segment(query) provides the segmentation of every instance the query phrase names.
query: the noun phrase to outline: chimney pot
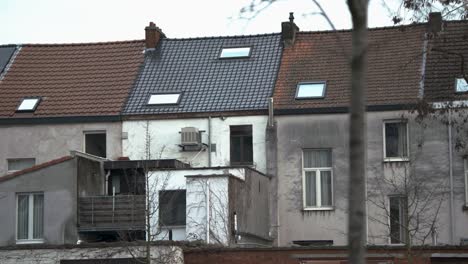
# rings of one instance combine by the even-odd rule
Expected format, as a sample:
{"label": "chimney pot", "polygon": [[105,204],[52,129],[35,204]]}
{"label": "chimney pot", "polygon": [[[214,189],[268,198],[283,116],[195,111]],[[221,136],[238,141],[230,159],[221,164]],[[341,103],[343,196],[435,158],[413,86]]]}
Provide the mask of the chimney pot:
{"label": "chimney pot", "polygon": [[427,32],[435,35],[436,34],[442,31],[442,27],[443,21],[442,16],[440,12],[434,12],[429,14],[428,22],[427,27]]}
{"label": "chimney pot", "polygon": [[165,36],[161,29],[156,26],[154,22],[150,22],[149,24],[150,25],[145,28],[145,37],[146,49],[155,49],[159,42],[161,38],[164,38]]}
{"label": "chimney pot", "polygon": [[289,22],[282,22],[282,33],[281,33],[284,46],[288,47],[294,44],[295,40],[296,34],[299,30],[299,28],[294,22],[294,17],[293,12],[290,12],[289,18]]}

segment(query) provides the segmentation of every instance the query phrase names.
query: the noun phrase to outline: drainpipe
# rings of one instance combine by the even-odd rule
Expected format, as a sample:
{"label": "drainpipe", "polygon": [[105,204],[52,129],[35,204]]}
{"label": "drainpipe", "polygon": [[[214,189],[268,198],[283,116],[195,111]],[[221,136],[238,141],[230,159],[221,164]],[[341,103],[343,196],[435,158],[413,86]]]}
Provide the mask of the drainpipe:
{"label": "drainpipe", "polygon": [[105,187],[104,194],[108,195],[109,194],[108,191],[109,177],[111,172],[109,171],[111,170],[108,170],[105,176]]}
{"label": "drainpipe", "polygon": [[450,201],[449,206],[450,204],[450,242],[453,246],[454,242],[455,233],[454,226],[455,228],[454,206],[454,202],[453,181],[453,172],[452,141],[452,111],[453,110],[449,109],[448,114],[448,133],[449,155],[449,171],[450,193]]}
{"label": "drainpipe", "polygon": [[210,115],[208,118],[208,167],[211,167],[212,162],[211,159],[211,153],[212,149],[211,142],[211,128],[212,118]]}

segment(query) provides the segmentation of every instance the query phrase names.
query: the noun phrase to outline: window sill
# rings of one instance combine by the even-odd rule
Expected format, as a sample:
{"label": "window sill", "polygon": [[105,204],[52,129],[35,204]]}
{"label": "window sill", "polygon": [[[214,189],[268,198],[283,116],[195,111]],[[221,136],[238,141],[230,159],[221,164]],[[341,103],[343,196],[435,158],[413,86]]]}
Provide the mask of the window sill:
{"label": "window sill", "polygon": [[34,244],[43,244],[44,242],[44,240],[42,239],[36,239],[34,240],[17,240],[16,243],[17,245]]}
{"label": "window sill", "polygon": [[332,206],[333,207],[311,207],[303,208],[302,211],[332,211],[336,209]]}
{"label": "window sill", "polygon": [[382,161],[387,162],[408,162],[410,161],[409,158],[402,158],[396,157],[394,158],[384,158],[384,160]]}

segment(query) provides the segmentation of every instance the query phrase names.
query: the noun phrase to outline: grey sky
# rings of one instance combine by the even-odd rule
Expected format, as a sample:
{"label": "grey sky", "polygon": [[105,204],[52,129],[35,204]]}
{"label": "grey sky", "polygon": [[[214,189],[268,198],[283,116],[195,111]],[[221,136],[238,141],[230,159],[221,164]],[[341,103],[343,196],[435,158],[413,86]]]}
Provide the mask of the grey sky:
{"label": "grey sky", "polygon": [[[144,37],[144,28],[150,21],[154,21],[163,31],[167,36],[172,38],[229,35],[238,35],[279,32],[281,22],[287,20],[289,11],[295,12],[296,22],[302,30],[326,30],[330,28],[323,18],[319,16],[302,16],[307,13],[317,11],[311,0],[283,0],[271,6],[252,20],[229,19],[229,17],[237,17],[240,8],[248,4],[250,0],[135,0],[128,1],[121,0],[0,0],[0,44],[90,42],[141,39]],[[320,0],[320,2],[333,21],[337,28],[350,28],[351,24],[349,14],[345,0]],[[371,0],[369,12],[369,23],[371,27],[392,25],[389,13],[382,5],[383,0]],[[393,8],[397,6],[398,0],[386,0],[386,4]]]}

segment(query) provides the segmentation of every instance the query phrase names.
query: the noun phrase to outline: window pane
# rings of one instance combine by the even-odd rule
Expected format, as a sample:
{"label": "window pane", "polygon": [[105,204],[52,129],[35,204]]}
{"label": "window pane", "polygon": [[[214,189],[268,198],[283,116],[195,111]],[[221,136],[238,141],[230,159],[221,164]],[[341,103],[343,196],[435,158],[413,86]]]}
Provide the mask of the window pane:
{"label": "window pane", "polygon": [[252,129],[252,125],[244,125],[240,126],[230,126],[230,146],[231,164],[238,165],[248,165],[253,164],[253,146]]}
{"label": "window pane", "polygon": [[321,206],[332,206],[332,187],[331,183],[332,178],[331,175],[331,171],[321,171],[320,174],[321,180],[320,178],[321,190]]}
{"label": "window pane", "polygon": [[18,213],[17,234],[17,239],[28,239],[28,230],[29,208],[29,195],[18,195]]}
{"label": "window pane", "polygon": [[406,220],[404,211],[405,213],[406,198],[404,197],[397,196],[389,198],[390,206],[390,235],[391,243],[405,243],[405,232],[404,228]]}
{"label": "window pane", "polygon": [[31,167],[35,165],[35,159],[33,158],[23,158],[21,159],[8,159],[8,171],[16,171],[25,169]]}
{"label": "window pane", "polygon": [[85,152],[99,157],[106,157],[106,133],[86,133],[85,136]]}
{"label": "window pane", "polygon": [[324,150],[304,150],[304,168],[312,168],[327,167],[331,167],[331,151],[326,149]]}
{"label": "window pane", "polygon": [[232,137],[231,135],[230,153],[231,163],[237,163],[241,162],[241,137]]}
{"label": "window pane", "polygon": [[250,53],[250,47],[243,47],[241,48],[223,48],[221,53],[220,58],[227,58],[244,57],[248,57]]}
{"label": "window pane", "polygon": [[177,104],[179,101],[180,93],[174,93],[172,94],[157,94],[151,95],[149,100],[148,103],[150,105],[158,105],[173,104]]}
{"label": "window pane", "polygon": [[313,206],[317,206],[316,199],[316,172],[314,171],[308,171],[306,172],[305,173],[305,205],[306,207]]}
{"label": "window pane", "polygon": [[385,123],[385,135],[386,157],[408,157],[407,148],[408,148],[407,143],[407,123]]}
{"label": "window pane", "polygon": [[159,222],[161,226],[178,226],[186,224],[186,190],[172,190],[170,191],[159,191]]}
{"label": "window pane", "polygon": [[298,89],[297,94],[297,98],[319,98],[324,96],[325,84],[326,83],[307,83],[303,84],[299,84],[297,88]]}
{"label": "window pane", "polygon": [[456,81],[456,91],[459,92],[467,92],[468,90],[468,84],[465,80],[464,78],[457,78]]}
{"label": "window pane", "polygon": [[19,107],[18,106],[18,111],[29,111],[34,110],[36,106],[39,101],[39,98],[31,98],[27,99],[23,99]]}
{"label": "window pane", "polygon": [[33,229],[33,237],[34,239],[38,239],[43,238],[43,220],[44,202],[44,198],[43,194],[35,194],[34,197],[34,205],[33,212],[34,210]]}

